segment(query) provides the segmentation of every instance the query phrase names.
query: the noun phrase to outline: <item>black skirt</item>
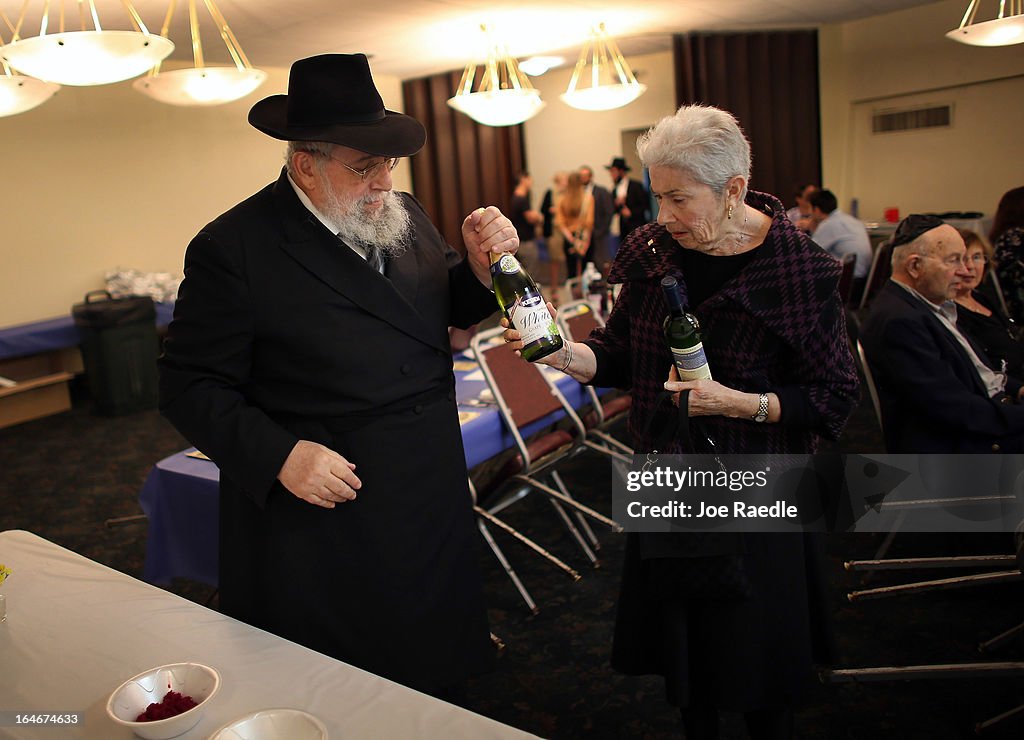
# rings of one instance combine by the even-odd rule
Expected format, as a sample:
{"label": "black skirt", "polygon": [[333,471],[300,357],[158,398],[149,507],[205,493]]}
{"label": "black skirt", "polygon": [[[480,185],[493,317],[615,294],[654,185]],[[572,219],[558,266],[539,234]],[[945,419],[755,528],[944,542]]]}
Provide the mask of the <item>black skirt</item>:
{"label": "black skirt", "polygon": [[[724,710],[745,711],[794,703],[815,682],[814,665],[833,663],[834,649],[826,617],[828,611],[822,579],[824,555],[819,538],[802,534],[744,534],[738,559],[743,578],[736,579],[736,558],[720,553],[706,558],[679,558],[676,568],[659,558],[645,558],[644,533],[628,535],[620,601],[615,625],[612,666],[629,675],[655,674],[665,676],[668,701],[674,705],[709,704]],[[704,574],[696,585],[686,582],[703,568],[693,561],[727,570],[723,576]]]}

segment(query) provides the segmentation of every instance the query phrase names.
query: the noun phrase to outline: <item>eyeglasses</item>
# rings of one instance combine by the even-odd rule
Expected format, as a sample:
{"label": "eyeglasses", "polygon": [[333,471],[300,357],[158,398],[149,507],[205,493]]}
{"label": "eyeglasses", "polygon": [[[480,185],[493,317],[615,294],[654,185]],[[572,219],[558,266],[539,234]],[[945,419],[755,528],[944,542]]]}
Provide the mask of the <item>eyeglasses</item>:
{"label": "eyeglasses", "polygon": [[987,264],[989,259],[982,253],[976,253],[966,258],[967,261],[976,263]]}
{"label": "eyeglasses", "polygon": [[945,257],[933,254],[921,254],[917,257],[924,258],[930,258],[941,262],[949,267],[958,266],[962,266],[966,267],[972,258],[956,254],[952,254]]}
{"label": "eyeglasses", "polygon": [[356,169],[336,158],[330,155],[325,155],[345,168],[354,174],[358,175],[362,181],[376,176],[379,172],[381,167],[386,167],[389,172],[394,170],[400,159],[396,157],[388,158],[367,167],[362,170]]}

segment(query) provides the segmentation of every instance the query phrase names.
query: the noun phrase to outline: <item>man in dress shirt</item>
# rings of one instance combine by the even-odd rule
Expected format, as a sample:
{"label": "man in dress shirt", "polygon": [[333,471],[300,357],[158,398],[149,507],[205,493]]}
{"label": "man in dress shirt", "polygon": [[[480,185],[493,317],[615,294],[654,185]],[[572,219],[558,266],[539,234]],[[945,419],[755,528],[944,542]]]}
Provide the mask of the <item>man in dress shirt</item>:
{"label": "man in dress shirt", "polygon": [[860,335],[881,400],[886,448],[889,453],[925,453],[1024,452],[1024,405],[1020,405],[1021,383],[990,364],[987,357],[956,327],[956,305],[952,300],[959,283],[970,276],[964,260],[966,248],[957,230],[937,217],[912,214],[902,221],[893,237],[892,278],[873,300],[870,314]]}
{"label": "man in dress shirt", "polygon": [[848,253],[855,255],[851,301],[857,304],[863,290],[872,259],[872,251],[869,236],[863,223],[858,219],[840,210],[837,206],[837,199],[829,189],[816,190],[809,195],[809,202],[811,206],[811,218],[815,225],[812,239],[826,251],[841,262]]}
{"label": "man in dress shirt", "polygon": [[648,222],[650,214],[649,197],[647,190],[641,182],[628,177],[628,173],[631,169],[622,157],[616,157],[607,168],[614,184],[613,193],[615,211],[619,216],[619,230],[620,244],[624,242],[630,232]]}
{"label": "man in dress shirt", "polygon": [[807,233],[811,233],[813,229],[813,224],[811,216],[811,206],[808,199],[811,193],[817,191],[817,186],[813,184],[806,184],[797,187],[795,193],[795,206],[787,210],[786,214],[788,219],[796,226]]}
{"label": "man in dress shirt", "polygon": [[599,270],[604,271],[607,263],[615,256],[609,247],[609,238],[612,218],[615,212],[611,193],[605,188],[594,182],[592,168],[587,165],[582,165],[579,169],[580,178],[585,190],[592,195],[594,203],[594,225],[591,239],[594,260]]}

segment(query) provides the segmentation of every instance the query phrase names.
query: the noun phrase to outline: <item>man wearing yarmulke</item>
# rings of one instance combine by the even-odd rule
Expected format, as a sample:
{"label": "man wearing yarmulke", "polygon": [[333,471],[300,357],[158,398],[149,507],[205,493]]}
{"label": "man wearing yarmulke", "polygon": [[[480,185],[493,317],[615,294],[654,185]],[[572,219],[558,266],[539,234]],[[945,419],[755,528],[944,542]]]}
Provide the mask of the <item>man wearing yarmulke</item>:
{"label": "man wearing yarmulke", "polygon": [[913,214],[901,221],[892,239],[892,278],[872,301],[870,314],[860,336],[879,392],[886,448],[889,453],[966,453],[989,452],[1018,453],[1024,451],[1024,409],[1021,382],[990,361],[981,348],[956,326],[955,290],[969,275],[965,262],[966,246],[956,229],[934,216]]}
{"label": "man wearing yarmulke", "polygon": [[220,606],[225,613],[362,668],[429,693],[454,700],[465,678],[490,667],[492,651],[477,562],[477,540],[456,405],[448,325],[466,328],[495,311],[487,253],[517,250],[519,242],[513,224],[494,207],[475,209],[461,224],[466,257],[448,245],[412,195],[392,192],[391,170],[425,145],[425,128],[411,117],[385,109],[362,53],[302,59],[291,67],[287,94],[262,99],[251,108],[248,121],[260,131],[288,143],[285,166],[274,183],[205,226],[187,248],[183,281],[161,363],[161,410],[188,439],[217,463],[221,470],[219,576]]}

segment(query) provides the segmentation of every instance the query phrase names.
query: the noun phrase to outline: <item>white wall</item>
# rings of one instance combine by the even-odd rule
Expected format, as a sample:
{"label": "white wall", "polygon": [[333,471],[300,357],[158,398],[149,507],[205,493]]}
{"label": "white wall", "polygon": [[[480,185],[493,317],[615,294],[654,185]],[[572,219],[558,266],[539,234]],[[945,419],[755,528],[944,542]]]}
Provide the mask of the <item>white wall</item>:
{"label": "white wall", "polygon": [[595,112],[581,111],[568,106],[558,98],[565,91],[572,73],[572,66],[552,71],[532,81],[548,104],[538,115],[524,124],[528,166],[534,181],[533,204],[536,208],[556,172],[572,170],[585,164],[594,168],[596,182],[607,187],[612,183],[604,167],[616,156],[635,156],[635,152],[622,152],[622,132],[648,128],[665,116],[675,112],[674,76],[671,51],[662,53],[633,57],[627,59],[638,79],[649,87],[643,95],[625,107],[609,111]]}
{"label": "white wall", "polygon": [[[1002,193],[1024,183],[1021,133],[1024,129],[1024,46],[989,48],[967,46],[944,38],[945,32],[958,26],[966,4],[961,0],[949,0],[859,21],[823,27],[819,36],[823,151],[823,184],[835,191],[844,209],[855,196],[859,200],[861,218],[878,221],[886,207],[899,207],[901,214],[924,211],[979,210],[991,216]],[[945,102],[955,105],[952,127],[875,135],[871,133],[871,114],[877,111]],[[983,3],[978,15],[994,13],[994,3]]]}
{"label": "white wall", "polygon": [[[103,287],[103,272],[117,267],[180,273],[186,244],[205,223],[276,178],[283,161],[284,144],[258,132],[246,122],[247,111],[256,100],[287,89],[287,70],[271,68],[268,81],[244,100],[208,108],[183,108],[158,103],[132,90],[130,82],[91,88],[64,87],[52,100],[25,114],[0,118],[0,224],[0,327],[62,315],[89,290]],[[375,80],[388,108],[402,110],[401,85],[398,79],[381,77]],[[395,170],[396,187],[408,190],[410,167]]]}

